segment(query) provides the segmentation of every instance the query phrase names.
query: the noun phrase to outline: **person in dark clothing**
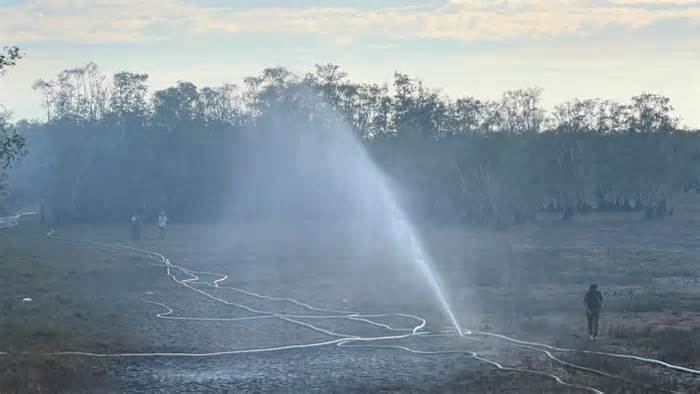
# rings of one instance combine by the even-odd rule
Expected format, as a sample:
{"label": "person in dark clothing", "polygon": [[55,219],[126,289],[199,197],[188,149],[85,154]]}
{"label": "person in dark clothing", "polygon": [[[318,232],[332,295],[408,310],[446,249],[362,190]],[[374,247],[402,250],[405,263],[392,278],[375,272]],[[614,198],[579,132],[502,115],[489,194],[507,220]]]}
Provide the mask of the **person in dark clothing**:
{"label": "person in dark clothing", "polygon": [[601,309],[602,309],[603,299],[601,292],[597,288],[597,284],[591,284],[589,289],[584,298],[584,303],[586,307],[586,311],[588,326],[588,332],[591,340],[595,340],[598,335],[599,318]]}

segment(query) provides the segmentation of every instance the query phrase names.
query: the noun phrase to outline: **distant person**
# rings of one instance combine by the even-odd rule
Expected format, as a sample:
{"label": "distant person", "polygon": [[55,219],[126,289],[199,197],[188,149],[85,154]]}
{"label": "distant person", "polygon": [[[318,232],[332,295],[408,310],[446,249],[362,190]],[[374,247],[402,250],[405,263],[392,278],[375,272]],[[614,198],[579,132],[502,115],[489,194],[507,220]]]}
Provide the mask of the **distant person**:
{"label": "distant person", "polygon": [[140,240],[141,236],[141,228],[142,220],[139,214],[138,213],[134,213],[131,217],[130,221],[132,233],[132,239],[135,240]]}
{"label": "distant person", "polygon": [[591,284],[589,289],[584,298],[584,303],[586,307],[586,311],[588,326],[588,332],[591,340],[595,340],[598,336],[599,320],[600,312],[602,308],[603,301],[603,297],[596,284]]}
{"label": "distant person", "polygon": [[168,218],[163,210],[161,211],[158,217],[157,221],[157,225],[159,229],[160,239],[164,239],[166,235],[167,227],[166,229]]}

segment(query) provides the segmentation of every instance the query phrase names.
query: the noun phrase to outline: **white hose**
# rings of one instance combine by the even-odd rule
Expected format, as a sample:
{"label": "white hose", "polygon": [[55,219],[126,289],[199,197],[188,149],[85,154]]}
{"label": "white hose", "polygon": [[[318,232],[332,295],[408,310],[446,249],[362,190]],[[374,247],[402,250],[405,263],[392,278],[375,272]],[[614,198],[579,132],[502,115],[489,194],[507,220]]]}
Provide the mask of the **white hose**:
{"label": "white hose", "polygon": [[[446,334],[431,334],[423,330],[427,323],[425,319],[414,315],[401,313],[363,314],[357,312],[317,307],[289,297],[276,297],[234,287],[219,285],[229,277],[225,274],[205,271],[196,271],[172,264],[168,258],[157,252],[116,244],[106,244],[93,241],[80,241],[57,238],[52,231],[48,236],[52,239],[107,249],[129,251],[143,255],[156,262],[150,264],[165,268],[166,275],[177,284],[222,304],[242,309],[255,314],[255,316],[223,318],[172,316],[173,310],[164,303],[142,299],[138,300],[166,309],[154,316],[161,319],[211,321],[240,321],[275,318],[336,338],[331,340],[273,347],[200,353],[161,352],[143,353],[98,353],[74,351],[51,352],[43,354],[55,356],[66,355],[109,358],[130,357],[206,357],[279,351],[335,345],[339,347],[356,347],[391,348],[418,354],[432,355],[447,354],[463,354],[501,370],[539,375],[553,379],[558,384],[595,393],[603,393],[594,387],[582,386],[565,382],[558,376],[547,372],[525,369],[505,367],[495,361],[483,357],[476,353],[468,351],[420,351],[397,345],[361,345],[356,343],[364,343],[391,340],[397,340],[413,337],[442,336]],[[559,348],[542,343],[522,341],[501,334],[479,331],[470,331],[475,334],[495,337],[534,351],[542,352],[551,359],[565,366],[611,378],[627,381],[602,371],[577,365],[560,359],[547,350],[563,352],[578,352],[630,359],[656,364],[676,371],[700,374],[700,371],[671,364],[658,360],[633,355]],[[272,311],[262,311],[243,304],[232,302],[199,289],[194,285],[204,285],[212,288],[229,290],[264,300],[288,302],[314,312],[326,313],[322,315],[285,314]],[[403,334],[367,337],[334,332],[296,319],[345,319],[363,323],[395,332],[406,332]],[[370,319],[391,316],[400,316],[414,320],[418,323],[411,327],[396,327]],[[17,226],[20,217],[36,213],[27,213],[8,218],[0,218],[0,229],[3,223],[11,223],[9,227]],[[199,281],[202,274],[214,276],[218,278],[211,283]],[[179,272],[187,276],[187,279],[178,279],[174,272]],[[8,355],[1,351],[0,355]]]}
{"label": "white hose", "polygon": [[20,219],[24,216],[34,215],[38,213],[36,212],[31,211],[33,212],[28,212],[19,214],[14,216],[4,217],[0,217],[0,229],[4,229],[11,228],[18,226],[19,222],[19,218]]}
{"label": "white hose", "polygon": [[[598,355],[619,358],[630,359],[642,362],[654,364],[660,366],[677,371],[696,375],[700,375],[700,370],[693,369],[665,362],[661,360],[629,354],[623,354],[597,351],[562,348],[542,343],[525,341],[499,334],[489,332],[477,331],[473,332],[477,334],[499,338],[515,344],[533,347],[537,348],[537,347],[560,352],[571,352]],[[543,349],[537,349],[541,351]]]}
{"label": "white hose", "polygon": [[[93,241],[79,241],[63,239],[52,236],[53,239],[75,243],[79,243],[101,248],[131,251],[148,257],[156,261],[156,265],[165,268],[166,275],[178,284],[222,304],[243,309],[258,316],[231,318],[219,318],[172,316],[173,309],[163,303],[147,300],[142,301],[165,308],[165,312],[157,313],[156,318],[182,320],[219,321],[240,321],[258,319],[276,318],[337,338],[332,340],[318,342],[272,347],[201,353],[160,352],[140,353],[98,353],[71,351],[53,352],[48,354],[54,356],[85,356],[107,358],[134,357],[207,357],[279,351],[335,345],[339,347],[380,347],[400,349],[418,354],[463,354],[501,370],[538,375],[552,379],[558,384],[598,394],[603,392],[595,388],[568,383],[556,375],[541,371],[503,367],[497,362],[468,351],[420,351],[401,346],[377,345],[357,345],[363,343],[392,340],[399,340],[411,337],[434,336],[442,336],[446,334],[431,334],[423,330],[427,323],[425,319],[409,314],[401,313],[363,314],[356,312],[317,307],[289,297],[275,297],[229,286],[223,286],[219,284],[228,278],[226,274],[204,271],[196,271],[173,264],[168,258],[157,252],[116,244],[104,244]],[[273,311],[262,311],[243,304],[233,302],[216,296],[194,286],[196,284],[202,284],[218,289],[226,289],[264,300],[285,301],[315,312],[336,313],[332,315],[302,315],[277,313]],[[345,334],[327,330],[299,320],[300,318],[309,319],[346,319],[361,322],[392,331],[408,332],[403,334],[367,337]],[[417,324],[411,327],[394,327],[370,319],[390,316],[400,316],[416,320]],[[214,276],[218,278],[211,283],[199,281],[202,274]],[[174,272],[179,272],[187,276],[187,279],[178,279]]]}

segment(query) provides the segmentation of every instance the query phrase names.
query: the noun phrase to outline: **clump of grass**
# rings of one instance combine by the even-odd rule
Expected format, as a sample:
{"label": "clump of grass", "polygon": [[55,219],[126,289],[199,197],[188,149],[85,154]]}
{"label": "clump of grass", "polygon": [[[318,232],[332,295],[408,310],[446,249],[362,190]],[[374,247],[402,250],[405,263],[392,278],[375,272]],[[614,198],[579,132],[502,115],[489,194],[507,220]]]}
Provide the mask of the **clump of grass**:
{"label": "clump of grass", "polygon": [[658,336],[658,342],[662,345],[660,355],[662,359],[682,364],[692,368],[696,367],[700,358],[700,328],[697,327],[689,331],[684,331],[671,329],[663,330]]}
{"label": "clump of grass", "polygon": [[677,363],[691,367],[697,365],[700,358],[700,328],[685,329],[670,327],[637,326],[629,325],[619,322],[609,323],[606,331],[607,335],[614,338],[626,340],[628,342],[650,348],[657,352],[660,358],[666,361]]}

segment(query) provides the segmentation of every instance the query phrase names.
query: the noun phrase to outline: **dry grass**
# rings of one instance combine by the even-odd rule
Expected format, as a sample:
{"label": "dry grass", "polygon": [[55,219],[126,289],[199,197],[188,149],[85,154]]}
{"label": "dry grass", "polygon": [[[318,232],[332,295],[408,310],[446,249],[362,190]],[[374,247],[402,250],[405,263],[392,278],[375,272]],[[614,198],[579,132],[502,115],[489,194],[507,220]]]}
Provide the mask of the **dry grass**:
{"label": "dry grass", "polygon": [[0,358],[0,391],[4,393],[46,393],[67,392],[74,393],[117,392],[116,387],[106,372],[107,367],[99,362],[61,358],[56,358],[21,355],[14,355]]}
{"label": "dry grass", "polygon": [[[100,352],[134,350],[142,348],[145,340],[130,331],[115,305],[132,295],[148,277],[149,271],[143,270],[136,264],[124,264],[124,257],[49,240],[44,235],[45,229],[28,219],[20,228],[3,231],[0,235],[0,295],[0,351],[10,353],[0,357],[0,392],[15,392],[22,393],[110,391],[113,385],[106,372],[105,365],[92,359],[41,356],[41,353],[65,350],[78,350]],[[21,302],[24,297],[31,297],[33,302]],[[102,297],[108,291],[113,294],[113,298]],[[131,277],[142,279],[124,280]]]}
{"label": "dry grass", "polygon": [[607,325],[606,335],[612,338],[624,341],[628,346],[651,349],[660,358],[666,361],[687,366],[691,368],[696,368],[700,361],[700,327],[670,327],[662,324],[669,322],[661,319],[657,316],[657,321],[661,320],[665,323],[637,325],[629,321],[616,319]]}
{"label": "dry grass", "polygon": [[[696,368],[700,362],[700,314],[689,311],[700,310],[700,291],[697,284],[697,251],[700,222],[637,222],[624,217],[590,216],[570,224],[543,223],[502,232],[474,229],[427,229],[424,238],[454,301],[459,317],[469,316],[484,328],[564,346],[581,346],[585,323],[581,298],[592,280],[599,283],[606,299],[601,322],[602,338],[596,346],[645,355]],[[106,301],[94,295],[109,294],[112,301],[145,291],[155,278],[148,276],[137,256],[111,256],[106,252],[50,242],[26,228],[0,234],[0,280],[8,284],[0,288],[0,350],[11,351],[77,348],[101,351],[139,350],[145,341],[127,328],[118,305],[102,308]],[[211,255],[215,258],[243,259],[249,253],[259,255],[260,260],[289,259],[308,260],[310,265],[330,255],[350,258],[353,251],[338,252],[336,244],[348,245],[328,235],[314,255],[301,247],[308,244],[301,236],[272,238],[263,226],[257,238],[249,225],[233,235],[208,226],[177,226],[165,243],[174,249],[166,252],[185,262],[189,253],[203,259],[201,243],[222,232],[238,243]],[[74,368],[75,359],[31,360],[16,358],[3,370],[16,371],[2,378],[2,387],[23,387],[28,390],[38,381],[43,382],[40,391],[64,391],[66,382],[101,380],[99,373],[75,376],[88,368]],[[523,392],[523,387],[538,387],[541,392],[561,392],[561,388],[544,379],[493,371],[469,372],[469,376],[440,388],[448,392]],[[625,360],[576,356],[573,360],[649,385],[676,386],[675,375],[663,375]],[[118,230],[106,226],[88,229],[72,228],[73,236],[88,236],[106,240],[118,236]],[[594,381],[608,392],[655,392],[644,386],[630,387],[614,382]],[[327,265],[331,286],[337,286],[338,266]],[[536,367],[552,367],[537,357],[518,361]],[[24,295],[36,298],[29,306],[17,301]],[[571,374],[579,383],[593,377]],[[275,265],[257,268],[259,276]],[[356,286],[348,289],[350,295],[359,297]],[[56,370],[50,374],[41,374],[44,369]]]}
{"label": "dry grass", "polygon": [[[586,339],[586,323],[582,301],[589,284],[596,281],[600,286],[606,300],[601,320],[601,339],[593,345],[598,350],[639,354],[694,368],[700,365],[700,314],[693,311],[700,311],[700,275],[697,270],[697,252],[700,248],[700,215],[694,207],[700,206],[696,199],[686,207],[679,206],[676,217],[660,221],[645,221],[628,214],[593,214],[576,218],[573,223],[564,224],[544,218],[538,223],[501,232],[478,229],[436,229],[426,237],[437,262],[442,262],[453,294],[460,294],[460,287],[472,287],[458,302],[477,305],[472,321],[481,321],[484,328],[570,348],[585,348],[591,346]],[[598,357],[589,359],[576,358],[571,360],[608,371],[642,383],[641,387],[632,388],[617,382],[596,382],[607,392],[659,392],[648,387],[677,388],[684,392],[697,392],[700,383],[691,376],[666,371],[628,360]],[[457,312],[462,317],[470,312]]]}

